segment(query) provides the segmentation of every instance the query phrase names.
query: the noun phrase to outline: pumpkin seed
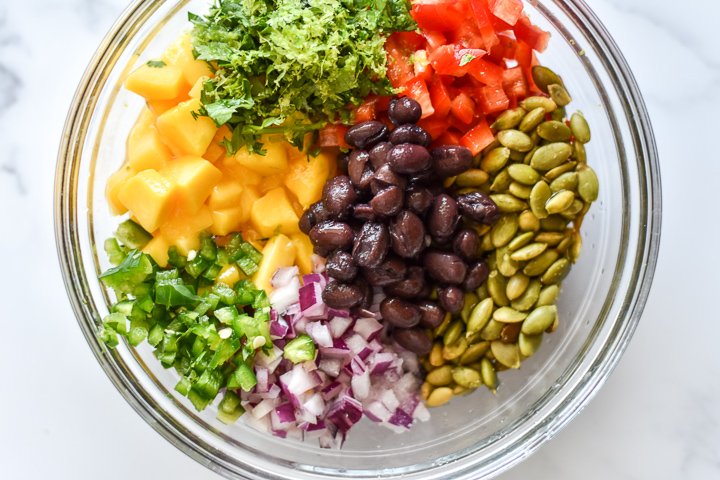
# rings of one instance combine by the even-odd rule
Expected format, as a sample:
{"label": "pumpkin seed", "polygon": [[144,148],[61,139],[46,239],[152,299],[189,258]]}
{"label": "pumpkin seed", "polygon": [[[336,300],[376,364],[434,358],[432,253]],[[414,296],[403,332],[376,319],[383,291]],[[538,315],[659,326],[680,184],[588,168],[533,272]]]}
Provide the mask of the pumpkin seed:
{"label": "pumpkin seed", "polygon": [[563,190],[553,194],[548,200],[545,205],[546,210],[550,215],[562,212],[569,208],[572,203],[575,199],[575,193],[569,190]]}
{"label": "pumpkin seed", "polygon": [[479,302],[487,298],[489,298],[489,294],[488,292],[486,283],[484,283],[474,291],[477,296]]}
{"label": "pumpkin seed", "polygon": [[512,179],[509,175],[506,168],[498,173],[493,181],[490,186],[490,192],[502,192],[506,191],[512,181]]}
{"label": "pumpkin seed", "polygon": [[582,240],[579,232],[574,232],[573,237],[573,241],[569,252],[570,258],[574,263],[578,259],[582,248]]}
{"label": "pumpkin seed", "polygon": [[560,289],[558,285],[549,285],[539,290],[539,294],[537,297],[536,307],[544,306],[554,305],[559,295]]}
{"label": "pumpkin seed", "polygon": [[506,323],[514,323],[521,322],[525,319],[527,315],[521,312],[519,312],[509,307],[500,307],[493,312],[493,319],[499,322]]}
{"label": "pumpkin seed", "polygon": [[571,171],[562,174],[555,179],[550,183],[550,187],[553,192],[557,192],[561,190],[567,190],[576,191],[578,184],[578,176],[576,172]]}
{"label": "pumpkin seed", "polygon": [[[514,150],[511,150],[510,157],[509,157],[511,161],[516,162],[522,162],[527,152],[522,152]],[[533,139],[532,138],[530,139],[533,141],[533,145],[535,143]]]}
{"label": "pumpkin seed", "polygon": [[509,130],[504,130],[499,132],[496,137],[501,144],[509,149],[524,152],[531,150],[534,144],[530,137],[525,133],[518,130],[511,129]]}
{"label": "pumpkin seed", "polygon": [[499,339],[501,334],[502,329],[505,325],[503,323],[495,321],[494,319],[490,319],[486,326],[485,326],[481,332],[481,339],[488,341],[493,341]]}
{"label": "pumpkin seed", "polygon": [[543,108],[546,113],[551,113],[557,109],[557,104],[550,98],[542,96],[532,96],[526,98],[520,102],[520,106],[529,112],[537,108]]}
{"label": "pumpkin seed", "polygon": [[554,305],[536,307],[527,317],[523,323],[522,326],[521,332],[527,335],[539,335],[549,327],[551,326],[557,316],[557,307]]}
{"label": "pumpkin seed", "polygon": [[555,320],[552,325],[545,330],[546,333],[552,333],[557,330],[557,329],[559,325],[559,316],[556,316]]}
{"label": "pumpkin seed", "polygon": [[510,259],[520,262],[532,260],[544,252],[548,248],[547,244],[543,243],[536,242],[525,246],[517,250],[510,255]]}
{"label": "pumpkin seed", "polygon": [[452,316],[449,312],[446,313],[442,323],[433,331],[433,337],[437,338],[438,337],[442,337],[449,326],[452,318]]}
{"label": "pumpkin seed", "polygon": [[509,305],[509,301],[505,293],[506,287],[506,278],[497,271],[492,271],[489,275],[487,283],[489,293],[494,302],[498,306],[505,306]]}
{"label": "pumpkin seed", "polygon": [[451,388],[447,387],[441,387],[434,389],[429,395],[426,404],[429,407],[438,407],[445,404],[451,400],[453,396],[453,392]]}
{"label": "pumpkin seed", "polygon": [[576,141],[582,144],[588,143],[591,139],[591,134],[589,126],[585,118],[581,112],[574,112],[570,119],[570,128],[574,137]]}
{"label": "pumpkin seed", "polygon": [[508,173],[513,180],[522,184],[532,186],[540,180],[540,176],[538,172],[534,169],[528,165],[522,164],[513,164],[508,167]]}
{"label": "pumpkin seed", "polygon": [[558,84],[562,85],[563,83],[560,77],[554,72],[550,69],[543,66],[537,65],[532,67],[532,74],[533,80],[537,87],[545,93],[548,93],[548,86],[552,84]]}
{"label": "pumpkin seed", "polygon": [[564,231],[567,225],[567,220],[562,217],[558,215],[549,215],[547,218],[541,219],[541,229],[545,231],[557,231],[561,232]]}
{"label": "pumpkin seed", "polygon": [[550,114],[550,119],[554,121],[562,121],[564,122],[567,115],[566,110],[564,107],[558,107],[557,109]]}
{"label": "pumpkin seed", "polygon": [[429,361],[431,366],[439,367],[443,365],[444,361],[442,357],[442,344],[438,342],[435,342],[431,351],[429,355]]}
{"label": "pumpkin seed", "polygon": [[481,331],[487,324],[491,318],[494,306],[493,298],[488,297],[480,301],[473,309],[467,323],[466,336],[469,336]]}
{"label": "pumpkin seed", "polygon": [[525,312],[531,309],[535,304],[541,291],[542,285],[538,280],[532,279],[523,293],[520,297],[512,302],[511,305],[516,310]]}
{"label": "pumpkin seed", "polygon": [[473,308],[478,302],[478,298],[476,294],[472,292],[466,292],[464,296],[464,300],[463,307],[460,313],[461,318],[466,324]]}
{"label": "pumpkin seed", "polygon": [[544,206],[553,193],[547,183],[543,181],[539,181],[534,186],[531,191],[529,202],[532,213],[537,219],[543,219],[547,217],[548,213]]}
{"label": "pumpkin seed", "polygon": [[508,244],[508,250],[512,252],[526,245],[534,239],[535,233],[530,231],[519,234]]}
{"label": "pumpkin seed", "polygon": [[592,168],[588,166],[583,166],[583,168],[578,168],[578,185],[577,189],[580,196],[583,200],[589,203],[593,202],[598,198],[599,190],[599,182],[597,176]]}
{"label": "pumpkin seed", "polygon": [[459,319],[452,322],[448,328],[443,336],[443,342],[445,346],[455,343],[461,336],[465,328],[465,324]]}
{"label": "pumpkin seed", "polygon": [[496,131],[515,128],[525,116],[526,112],[522,107],[515,108],[506,110],[500,114],[490,127]]}
{"label": "pumpkin seed", "polygon": [[500,336],[500,340],[505,343],[517,343],[522,324],[520,323],[507,323],[503,328]]}
{"label": "pumpkin seed", "polygon": [[481,362],[481,366],[480,371],[483,383],[494,393],[497,387],[497,375],[491,361],[487,358],[483,358]]}
{"label": "pumpkin seed", "polygon": [[551,98],[558,107],[564,107],[569,104],[572,100],[568,92],[562,85],[558,84],[552,84],[548,86],[548,92]]}
{"label": "pumpkin seed", "polygon": [[518,344],[519,350],[522,356],[527,358],[535,354],[540,347],[542,340],[542,334],[534,335],[527,335],[521,332],[518,338]]}
{"label": "pumpkin seed", "polygon": [[556,232],[539,232],[535,237],[535,241],[546,244],[549,246],[555,246],[561,242],[566,237],[564,233]]}
{"label": "pumpkin seed", "polygon": [[544,176],[547,181],[552,182],[561,175],[567,172],[569,172],[575,169],[578,163],[574,161],[569,161],[565,163],[546,172]]}
{"label": "pumpkin seed", "polygon": [[482,383],[481,376],[479,372],[471,368],[467,367],[455,367],[452,371],[452,379],[459,385],[466,388],[475,388],[479,387]]}
{"label": "pumpkin seed", "polygon": [[516,197],[524,200],[528,200],[529,198],[532,187],[528,185],[524,185],[520,183],[516,182],[511,182],[508,188],[509,193]]}
{"label": "pumpkin seed", "polygon": [[423,382],[421,386],[420,391],[421,398],[426,402],[429,397],[429,396],[433,389],[432,385],[431,385],[427,382]]}
{"label": "pumpkin seed", "polygon": [[556,248],[559,252],[563,253],[567,251],[571,245],[573,240],[571,236],[564,236],[564,237],[560,243],[556,246]]}
{"label": "pumpkin seed", "polygon": [[526,153],[522,163],[528,165],[530,164],[530,161],[532,157],[539,147],[536,145],[530,151]]}
{"label": "pumpkin seed", "polygon": [[505,213],[510,213],[519,212],[528,207],[527,203],[509,194],[493,194],[489,196],[496,204],[500,212]]}
{"label": "pumpkin seed", "polygon": [[559,258],[559,253],[553,249],[549,249],[527,263],[523,270],[524,274],[532,277],[541,275]]}
{"label": "pumpkin seed", "polygon": [[494,138],[492,142],[482,150],[481,155],[483,155],[483,156],[487,154],[494,149],[499,147],[501,146],[499,142],[498,142],[496,138]]}
{"label": "pumpkin seed", "polygon": [[519,262],[512,260],[509,253],[505,252],[502,256],[497,266],[497,270],[505,277],[510,277],[516,273],[520,267]]}
{"label": "pumpkin seed", "polygon": [[564,122],[555,120],[546,121],[537,126],[537,132],[540,138],[552,142],[566,142],[570,140],[572,136],[572,131]]}
{"label": "pumpkin seed", "polygon": [[455,184],[459,187],[477,187],[483,184],[488,181],[489,177],[488,173],[480,169],[470,169],[458,175],[455,179]]}
{"label": "pumpkin seed", "polygon": [[510,157],[510,149],[506,147],[502,146],[492,150],[483,156],[480,163],[480,168],[490,174],[500,171],[506,164]]}
{"label": "pumpkin seed", "polygon": [[492,242],[494,247],[499,248],[504,246],[514,238],[518,228],[518,222],[517,215],[503,215],[498,220],[493,227],[491,231]]}
{"label": "pumpkin seed", "polygon": [[539,147],[531,159],[530,165],[537,170],[543,171],[547,171],[560,165],[568,160],[572,152],[572,148],[568,143],[556,142]]}
{"label": "pumpkin seed", "polygon": [[467,365],[476,362],[481,359],[490,348],[490,343],[486,341],[483,341],[473,344],[472,343],[459,359],[459,363],[462,365]]}
{"label": "pumpkin seed", "polygon": [[425,380],[429,383],[434,386],[446,386],[452,383],[453,379],[452,372],[453,368],[449,365],[445,365],[435,369],[431,371],[426,375]]}
{"label": "pumpkin seed", "polygon": [[491,251],[495,248],[494,247],[492,243],[492,238],[488,231],[488,234],[483,235],[481,238],[481,247],[480,247],[482,251],[487,252]]}
{"label": "pumpkin seed", "polygon": [[469,389],[460,385],[456,385],[453,389],[453,395],[456,396],[462,396],[466,395],[472,391],[474,390],[470,389]]}
{"label": "pumpkin seed", "polygon": [[511,302],[521,297],[526,290],[528,286],[530,281],[529,277],[521,273],[517,273],[510,278],[509,278],[507,283],[506,290],[506,294],[508,298]]}
{"label": "pumpkin seed", "polygon": [[491,344],[491,350],[496,360],[501,364],[512,369],[516,369],[520,367],[520,355],[518,345],[505,343],[501,341],[493,341]]}
{"label": "pumpkin seed", "polygon": [[585,148],[583,143],[575,141],[577,142],[573,142],[573,152],[572,157],[578,162],[582,164],[587,164],[587,156]]}
{"label": "pumpkin seed", "polygon": [[443,359],[450,361],[454,360],[459,357],[467,350],[468,346],[467,340],[465,338],[461,338],[454,343],[450,345],[446,345],[443,349]]}
{"label": "pumpkin seed", "polygon": [[584,209],[585,205],[585,204],[582,200],[575,198],[577,199],[574,199],[571,205],[567,208],[565,212],[571,214],[571,215],[575,215],[579,213]]}
{"label": "pumpkin seed", "polygon": [[[521,212],[518,219],[519,228],[524,231],[529,232],[537,232],[540,228],[540,221],[534,214],[531,210],[526,210]],[[542,205],[544,209],[544,201]],[[532,196],[532,190],[531,193]]]}
{"label": "pumpkin seed", "polygon": [[545,116],[547,112],[542,106],[538,106],[538,107],[531,110],[526,114],[518,126],[518,130],[527,133],[534,131],[540,123],[541,123],[545,120]]}
{"label": "pumpkin seed", "polygon": [[545,285],[553,284],[558,282],[562,280],[565,276],[569,270],[570,262],[565,258],[560,258],[553,263],[544,273],[541,278],[541,282]]}

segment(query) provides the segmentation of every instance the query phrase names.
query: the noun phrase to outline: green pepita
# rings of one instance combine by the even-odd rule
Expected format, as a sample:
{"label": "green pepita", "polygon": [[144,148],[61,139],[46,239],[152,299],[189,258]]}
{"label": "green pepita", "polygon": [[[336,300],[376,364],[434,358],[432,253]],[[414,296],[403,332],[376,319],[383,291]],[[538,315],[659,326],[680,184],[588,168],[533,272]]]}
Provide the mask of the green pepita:
{"label": "green pepita", "polygon": [[592,168],[586,165],[582,168],[578,168],[578,185],[577,189],[580,196],[583,200],[589,203],[593,202],[598,198],[599,190],[599,182],[596,174]]}
{"label": "green pepita", "polygon": [[460,313],[461,319],[466,323],[467,323],[473,308],[478,302],[479,300],[477,296],[474,292],[466,292],[464,296],[464,300],[463,307]]}
{"label": "green pepita", "polygon": [[498,141],[504,146],[512,150],[520,152],[526,152],[532,149],[534,145],[533,141],[527,134],[521,131],[513,129],[500,131],[497,135]]}
{"label": "green pepita", "polygon": [[496,131],[497,131],[515,128],[520,122],[527,112],[521,107],[514,108],[506,110],[500,114],[490,127]]}
{"label": "green pepita", "polygon": [[585,118],[581,112],[574,112],[570,119],[570,129],[571,129],[576,141],[583,144],[588,143],[591,139],[591,134],[589,126]]}
{"label": "green pepita", "polygon": [[461,336],[465,328],[465,324],[459,319],[451,323],[446,331],[443,336],[443,342],[445,346],[455,343]]}
{"label": "green pepita", "polygon": [[533,215],[538,219],[543,219],[547,217],[548,213],[544,206],[553,193],[547,183],[543,181],[538,181],[532,189],[529,200],[529,204]]}
{"label": "green pepita", "polygon": [[480,371],[483,383],[492,391],[495,392],[497,385],[497,375],[491,361],[487,358],[483,358],[481,362],[481,367]]}
{"label": "green pepita", "polygon": [[545,93],[549,93],[548,86],[552,84],[563,84],[561,78],[554,72],[550,69],[546,67],[540,65],[532,66],[532,74],[533,80],[537,87]]}
{"label": "green pepita", "polygon": [[567,225],[567,220],[562,217],[558,215],[549,215],[547,218],[541,219],[541,230],[548,231],[552,231],[563,232]]}
{"label": "green pepita", "polygon": [[493,299],[489,297],[480,301],[473,309],[467,322],[466,335],[469,336],[481,331],[485,327],[492,316],[494,305]]}
{"label": "green pepita", "polygon": [[541,282],[545,285],[555,284],[563,279],[569,270],[570,264],[569,260],[565,258],[560,258],[550,265],[541,278]]}
{"label": "green pepita", "polygon": [[535,305],[541,291],[542,285],[538,280],[532,279],[529,283],[523,294],[516,300],[512,301],[511,306],[518,311],[528,311]]}
{"label": "green pepita", "polygon": [[572,133],[569,127],[564,122],[555,120],[546,121],[537,126],[537,132],[540,138],[552,142],[566,142],[571,139]]}
{"label": "green pepita", "polygon": [[561,190],[561,191],[554,193],[548,200],[545,205],[546,210],[550,215],[562,212],[569,208],[572,203],[575,199],[575,193],[569,190]]}
{"label": "green pepita", "polygon": [[502,146],[492,150],[483,156],[480,163],[480,168],[489,174],[493,174],[501,170],[507,163],[510,157],[510,149],[506,147]]}
{"label": "green pepita", "polygon": [[551,98],[558,107],[564,107],[569,104],[572,100],[568,92],[562,85],[558,84],[552,84],[548,86],[548,92]]}
{"label": "green pepita", "polygon": [[500,307],[493,312],[493,319],[499,322],[506,323],[515,323],[522,322],[526,318],[526,314],[515,310],[509,307]]}
{"label": "green pepita", "polygon": [[457,384],[465,388],[475,388],[479,387],[482,383],[481,376],[479,372],[471,368],[467,367],[455,367],[452,371],[452,378],[455,382]]}
{"label": "green pepita", "polygon": [[498,306],[505,306],[509,305],[509,300],[505,294],[506,288],[506,278],[497,271],[492,271],[489,275],[487,283],[489,293],[494,302]]}
{"label": "green pepita", "polygon": [[573,171],[577,167],[577,162],[573,161],[569,161],[546,172],[544,177],[547,181],[552,182],[560,176],[565,173]]}
{"label": "green pepita", "polygon": [[557,300],[560,290],[559,285],[549,285],[539,290],[539,294],[537,298],[536,306],[547,306],[555,304]]}
{"label": "green pepita", "polygon": [[572,148],[569,144],[561,142],[556,142],[539,147],[531,159],[530,165],[537,170],[543,171],[547,171],[560,165],[568,160],[572,152]]}
{"label": "green pepita", "polygon": [[537,107],[529,111],[524,117],[518,126],[518,130],[523,131],[521,132],[529,133],[535,130],[539,124],[545,120],[546,112],[545,108],[541,107]]}
{"label": "green pepita", "polygon": [[535,237],[535,233],[531,231],[526,231],[528,232],[521,233],[514,238],[508,245],[508,250],[511,252],[516,250],[528,244]]}
{"label": "green pepita", "polygon": [[432,385],[437,387],[440,386],[446,386],[451,384],[453,380],[452,369],[451,365],[444,365],[429,372],[426,376],[425,380]]}
{"label": "green pepita", "polygon": [[573,142],[573,152],[572,156],[577,162],[582,164],[586,164],[587,160],[587,156],[585,146],[580,142]]}
{"label": "green pepita", "polygon": [[467,340],[463,337],[454,343],[450,345],[446,345],[443,349],[443,359],[450,361],[454,360],[459,357],[467,350],[468,346]]}
{"label": "green pepita", "polygon": [[491,230],[492,243],[495,248],[499,248],[504,246],[510,242],[514,238],[518,228],[518,220],[517,215],[511,215],[504,215],[500,217]]}
{"label": "green pepita", "polygon": [[512,369],[516,369],[520,367],[520,355],[518,345],[505,343],[501,341],[493,341],[490,348],[496,360],[503,365]]}
{"label": "green pepita", "polygon": [[458,362],[462,365],[467,365],[476,362],[481,359],[490,348],[490,343],[486,341],[482,341],[477,343],[470,345],[460,358]]}
{"label": "green pepita", "polygon": [[510,194],[493,194],[489,196],[496,204],[500,212],[505,213],[510,213],[519,212],[527,208],[527,203]]}
{"label": "green pepita", "polygon": [[520,106],[529,112],[537,108],[543,108],[546,113],[551,113],[557,109],[557,104],[550,98],[542,96],[532,96],[526,98],[520,102]]}
{"label": "green pepita", "polygon": [[455,184],[459,187],[477,187],[483,184],[488,181],[489,177],[488,173],[480,169],[470,169],[458,175],[455,179]]}
{"label": "green pepita", "polygon": [[508,167],[508,173],[513,180],[522,184],[532,186],[540,180],[540,174],[534,169],[531,166],[523,164],[513,164]]}
{"label": "green pepita", "polygon": [[559,258],[559,253],[553,249],[549,249],[540,254],[540,255],[527,263],[523,270],[524,274],[532,277],[541,275]]}
{"label": "green pepita", "polygon": [[499,339],[501,334],[502,329],[505,324],[498,322],[491,318],[481,332],[481,339],[488,341],[493,341]]}
{"label": "green pepita", "polygon": [[506,294],[508,298],[511,302],[521,297],[526,290],[528,286],[530,281],[529,277],[521,273],[517,273],[510,278],[509,278],[507,283],[506,290]]}
{"label": "green pepita", "polygon": [[571,171],[562,174],[550,183],[550,187],[553,192],[557,192],[561,190],[567,190],[576,191],[578,184],[578,176],[576,172]]}
{"label": "green pepita", "polygon": [[557,307],[554,305],[548,305],[535,308],[527,317],[523,323],[521,332],[527,335],[539,335],[552,325],[557,315]]}
{"label": "green pepita", "polygon": [[542,340],[542,334],[534,335],[527,335],[521,332],[518,338],[518,344],[519,350],[521,355],[526,358],[531,356],[537,352],[540,347]]}
{"label": "green pepita", "polygon": [[516,182],[511,182],[508,188],[508,192],[514,196],[520,199],[524,200],[528,200],[529,198],[532,187],[529,185],[524,185],[520,183]]}
{"label": "green pepita", "polygon": [[[533,212],[529,210],[524,210],[526,211],[521,212],[518,218],[519,228],[524,231],[529,232],[537,232],[540,228],[540,223],[539,218],[535,216]],[[542,205],[544,209],[544,201]],[[532,196],[532,190],[531,193]]]}
{"label": "green pepita", "polygon": [[537,257],[543,253],[547,249],[548,245],[544,243],[535,242],[527,245],[513,252],[510,256],[511,259],[517,261],[522,262],[531,260]]}
{"label": "green pepita", "polygon": [[507,169],[504,169],[497,174],[492,182],[490,186],[490,192],[505,192],[508,188],[512,180],[508,173]]}
{"label": "green pepita", "polygon": [[429,407],[438,407],[445,404],[451,400],[453,396],[453,390],[448,387],[440,387],[433,390],[429,395],[426,401],[426,405]]}

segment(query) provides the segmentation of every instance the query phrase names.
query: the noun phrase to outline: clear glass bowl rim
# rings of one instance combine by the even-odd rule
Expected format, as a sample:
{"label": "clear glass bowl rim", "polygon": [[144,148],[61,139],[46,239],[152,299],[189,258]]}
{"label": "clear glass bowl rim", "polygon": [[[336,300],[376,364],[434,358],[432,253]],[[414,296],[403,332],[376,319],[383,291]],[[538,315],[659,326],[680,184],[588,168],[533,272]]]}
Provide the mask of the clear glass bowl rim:
{"label": "clear glass bowl rim", "polygon": [[[608,378],[632,337],[648,297],[656,265],[660,242],[661,218],[661,187],[658,155],[648,113],[636,82],[619,49],[603,25],[583,0],[550,0],[569,16],[581,19],[583,33],[597,42],[605,66],[613,76],[614,86],[624,94],[624,111],[628,119],[636,155],[641,203],[636,255],[632,262],[632,274],[623,310],[622,330],[614,335],[593,364],[592,375],[587,375],[541,425],[534,428],[503,451],[485,472],[491,475],[500,474],[528,456],[576,416]],[[227,477],[244,478],[230,460],[214,454],[213,450],[185,431],[182,425],[161,416],[153,407],[152,399],[130,382],[124,374],[122,366],[114,365],[95,336],[96,314],[83,299],[85,276],[84,268],[80,259],[74,219],[77,214],[77,172],[83,142],[92,113],[96,95],[103,87],[103,73],[108,66],[112,67],[122,38],[131,24],[142,23],[162,2],[155,0],[135,0],[122,14],[105,37],[90,62],[74,96],[64,128],[57,163],[54,202],[55,232],[58,254],[66,288],[78,322],[89,345],[105,372],[121,394],[143,419],[176,447],[202,464]],[[471,457],[465,457],[453,470],[465,479],[473,467]],[[243,474],[261,478],[249,468]]]}

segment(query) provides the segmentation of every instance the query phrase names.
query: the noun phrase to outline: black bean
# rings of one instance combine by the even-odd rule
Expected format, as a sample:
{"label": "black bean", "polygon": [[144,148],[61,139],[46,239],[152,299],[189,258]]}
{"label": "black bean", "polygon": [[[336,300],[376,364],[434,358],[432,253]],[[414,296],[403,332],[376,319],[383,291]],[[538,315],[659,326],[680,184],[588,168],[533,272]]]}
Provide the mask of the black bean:
{"label": "black bean", "polygon": [[367,188],[369,184],[369,180],[368,175],[373,175],[369,167],[369,153],[363,150],[355,150],[349,155],[348,166],[348,175],[353,185],[358,188],[363,189]]}
{"label": "black bean", "polygon": [[421,219],[415,214],[407,210],[403,210],[391,223],[389,229],[393,251],[403,258],[412,258],[417,256],[424,248],[425,234],[425,228]]}
{"label": "black bean", "polygon": [[413,328],[409,329],[399,328],[393,331],[392,336],[399,345],[408,350],[421,356],[429,354],[432,349],[433,344],[428,332],[420,328]]}
{"label": "black bean", "polygon": [[406,203],[409,209],[419,215],[423,215],[429,209],[433,202],[434,198],[433,194],[428,189],[419,187],[414,187],[408,191],[406,198]]}
{"label": "black bean", "polygon": [[308,234],[314,225],[315,223],[314,215],[312,213],[310,209],[304,211],[299,221],[299,228],[303,233]]}
{"label": "black bean", "polygon": [[423,146],[424,147],[428,147],[432,141],[431,137],[425,129],[417,125],[411,124],[406,124],[398,127],[391,132],[389,139],[392,144],[396,145],[405,143],[409,143]]}
{"label": "black bean", "polygon": [[375,212],[371,205],[367,204],[358,204],[353,207],[353,218],[366,222],[367,221],[373,221],[376,217]]}
{"label": "black bean", "polygon": [[324,251],[331,251],[337,249],[345,249],[349,247],[353,244],[354,233],[350,226],[346,223],[332,220],[326,220],[315,225],[310,231],[309,236],[313,244]]}
{"label": "black bean", "polygon": [[404,279],[389,285],[384,288],[386,295],[408,299],[418,298],[421,294],[425,286],[425,276],[421,267],[413,266],[408,268]]}
{"label": "black bean", "polygon": [[445,145],[431,150],[433,162],[433,169],[440,177],[445,178],[457,175],[469,169],[472,164],[473,156],[471,151],[465,147],[457,145]]}
{"label": "black bean", "polygon": [[492,225],[499,219],[500,215],[499,209],[492,199],[487,195],[481,192],[471,192],[473,193],[462,194],[457,197],[458,206],[462,214],[477,222],[488,225]]}
{"label": "black bean", "polygon": [[357,276],[358,269],[353,260],[351,254],[341,251],[336,251],[327,258],[326,267],[326,271],[329,276],[343,282],[350,282]]}
{"label": "black bean", "polygon": [[370,202],[371,205],[376,214],[383,216],[394,216],[402,209],[404,197],[403,192],[398,186],[391,186],[379,191]]}
{"label": "black bean", "polygon": [[369,159],[372,166],[376,170],[387,163],[387,156],[389,152],[393,147],[392,143],[385,141],[379,143],[370,149],[369,154]]}
{"label": "black bean", "polygon": [[453,198],[446,194],[439,194],[435,199],[428,218],[428,229],[433,239],[440,243],[447,242],[453,234],[459,222],[459,218],[457,203]]}
{"label": "black bean", "polygon": [[352,146],[359,149],[366,149],[370,148],[387,137],[388,131],[387,127],[381,122],[373,120],[363,122],[359,123],[349,128],[345,135],[345,141]]}
{"label": "black bean", "polygon": [[309,232],[314,226],[323,221],[331,219],[331,216],[324,207],[321,200],[312,204],[303,214],[299,223],[300,228],[303,233],[309,234]]}
{"label": "black bean", "polygon": [[406,179],[402,176],[392,171],[388,165],[384,165],[377,169],[374,174],[371,183],[371,190],[373,194],[375,194],[386,187],[394,185],[399,187],[404,190],[407,183]]}
{"label": "black bean", "polygon": [[[424,171],[411,175],[408,179],[411,186],[424,186],[437,185],[434,183],[438,180],[437,176],[431,169]],[[442,185],[438,185],[440,191],[442,189]]]}
{"label": "black bean", "polygon": [[419,103],[410,97],[393,98],[390,102],[388,110],[388,116],[392,123],[396,125],[410,124],[419,121],[422,115],[422,109]]}
{"label": "black bean", "polygon": [[444,320],[446,313],[443,309],[434,302],[429,300],[425,300],[418,303],[421,313],[420,325],[427,328],[435,328],[441,325]]}
{"label": "black bean", "polygon": [[464,295],[463,290],[456,286],[446,286],[438,288],[438,302],[443,309],[453,314],[459,313],[462,309],[464,305]]}
{"label": "black bean", "polygon": [[431,164],[431,156],[427,149],[423,146],[411,144],[400,144],[392,148],[388,154],[388,163],[393,171],[403,174],[412,174],[421,172],[428,169]]}
{"label": "black bean", "polygon": [[363,296],[361,301],[357,307],[368,309],[372,306],[374,295],[373,288],[362,278],[356,278],[355,284],[361,291]]}
{"label": "black bean", "polygon": [[467,261],[475,260],[479,257],[481,242],[479,235],[474,230],[468,229],[463,229],[456,234],[453,243],[453,251],[462,258]]}
{"label": "black bean", "polygon": [[353,203],[355,202],[357,195],[349,177],[344,175],[339,175],[327,181],[323,189],[323,204],[326,210],[332,215],[338,218],[348,213]]}
{"label": "black bean", "polygon": [[465,279],[462,284],[464,291],[471,291],[476,289],[482,285],[487,280],[489,273],[489,269],[486,263],[481,261],[470,265]]}
{"label": "black bean", "polygon": [[355,240],[352,252],[353,258],[358,266],[365,267],[375,267],[381,264],[386,256],[390,246],[390,238],[387,227],[383,224],[375,222],[367,222],[362,227]]}
{"label": "black bean", "polygon": [[350,308],[359,304],[363,299],[363,292],[359,286],[353,284],[349,284],[338,282],[329,282],[322,293],[322,298],[325,304],[332,308]]}
{"label": "black bean", "polygon": [[397,298],[387,297],[380,303],[380,313],[385,321],[396,327],[403,328],[410,328],[418,324],[421,318],[421,312],[419,307],[413,303]]}
{"label": "black bean", "polygon": [[379,266],[372,268],[363,268],[363,276],[371,286],[383,286],[392,284],[401,280],[405,277],[407,269],[405,262],[396,257],[388,256]]}
{"label": "black bean", "polygon": [[448,284],[457,285],[462,283],[467,273],[467,267],[460,257],[451,253],[439,251],[429,251],[424,254],[424,264],[430,276],[439,282]]}

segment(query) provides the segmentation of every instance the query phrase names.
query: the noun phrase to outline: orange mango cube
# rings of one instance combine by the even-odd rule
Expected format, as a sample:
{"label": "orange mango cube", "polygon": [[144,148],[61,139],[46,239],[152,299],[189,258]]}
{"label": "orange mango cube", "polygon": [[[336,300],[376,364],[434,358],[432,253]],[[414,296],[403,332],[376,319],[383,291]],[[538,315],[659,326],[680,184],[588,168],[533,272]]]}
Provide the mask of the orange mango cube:
{"label": "orange mango cube", "polygon": [[222,178],[222,172],[205,159],[194,156],[183,156],[170,161],[162,171],[165,176],[173,181],[177,185],[176,192],[179,206],[188,213],[195,213],[209,196],[213,188]]}
{"label": "orange mango cube", "polygon": [[160,170],[171,160],[171,152],[162,142],[158,133],[154,126],[148,126],[146,129],[134,132],[128,137],[127,152],[127,161],[130,167],[137,172],[148,169]]}
{"label": "orange mango cube", "polygon": [[258,232],[265,237],[270,237],[277,233],[282,233],[288,235],[299,232],[298,222],[299,218],[294,209],[290,201],[284,188],[280,187],[269,191],[262,197],[255,201],[250,212],[250,218],[253,225]]}
{"label": "orange mango cube", "polygon": [[157,262],[159,266],[165,268],[168,264],[168,251],[171,245],[163,236],[155,236],[149,241],[143,249],[144,253],[148,254]]}
{"label": "orange mango cube", "polygon": [[311,257],[313,253],[313,246],[308,236],[301,232],[289,236],[296,250],[296,257],[295,262],[298,266],[301,273],[306,274],[312,273],[312,262]]}
{"label": "orange mango cube", "polygon": [[121,204],[135,216],[142,227],[149,232],[155,231],[168,217],[172,209],[176,186],[173,182],[155,170],[148,169],[131,176],[119,187],[118,198]]}
{"label": "orange mango cube", "polygon": [[129,90],[142,96],[148,100],[169,100],[178,97],[186,87],[186,82],[181,69],[171,65],[151,61],[141,66],[132,72],[125,81],[125,87]]}
{"label": "orange mango cube", "polygon": [[288,171],[284,181],[286,188],[293,193],[304,209],[306,209],[313,203],[321,199],[323,187],[331,173],[335,162],[334,156],[326,152],[322,152],[316,156],[304,155],[296,156],[291,160]]}
{"label": "orange mango cube", "polygon": [[157,128],[162,138],[176,155],[193,155],[199,157],[205,153],[218,129],[210,118],[199,116],[195,118],[192,113],[199,111],[201,105],[199,100],[193,99],[181,103],[158,116],[156,123]]}
{"label": "orange mango cube", "polygon": [[258,269],[253,278],[253,281],[257,287],[263,289],[269,293],[272,289],[270,281],[278,268],[290,266],[294,264],[296,253],[295,246],[287,236],[280,234],[270,239],[262,250],[263,256]]}

